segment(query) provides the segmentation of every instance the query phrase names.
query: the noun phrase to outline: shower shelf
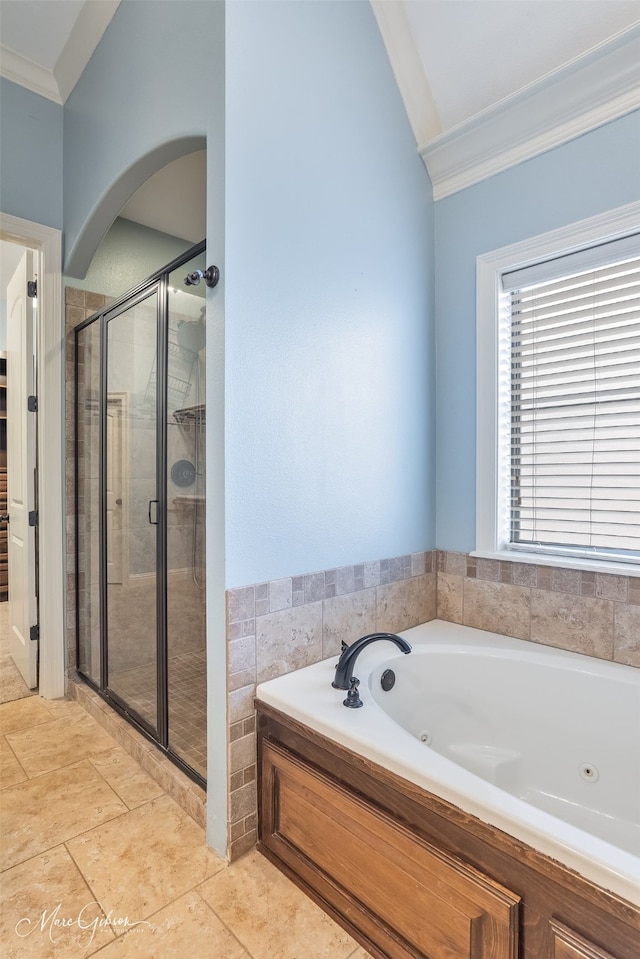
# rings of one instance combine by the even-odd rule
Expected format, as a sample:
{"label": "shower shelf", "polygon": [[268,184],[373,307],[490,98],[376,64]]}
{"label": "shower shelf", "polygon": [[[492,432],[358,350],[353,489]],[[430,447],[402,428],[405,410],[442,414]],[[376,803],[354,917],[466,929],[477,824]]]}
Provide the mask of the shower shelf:
{"label": "shower shelf", "polygon": [[200,404],[194,406],[175,410],[173,414],[178,424],[187,426],[196,425],[204,425],[206,422],[206,408],[205,404]]}
{"label": "shower shelf", "polygon": [[194,494],[192,495],[181,495],[173,497],[172,500],[173,504],[177,507],[184,506],[203,505],[206,501],[205,495],[199,494]]}
{"label": "shower shelf", "polygon": [[193,364],[198,357],[198,354],[192,350],[182,346],[171,337],[171,332],[170,332],[167,346],[168,356]]}

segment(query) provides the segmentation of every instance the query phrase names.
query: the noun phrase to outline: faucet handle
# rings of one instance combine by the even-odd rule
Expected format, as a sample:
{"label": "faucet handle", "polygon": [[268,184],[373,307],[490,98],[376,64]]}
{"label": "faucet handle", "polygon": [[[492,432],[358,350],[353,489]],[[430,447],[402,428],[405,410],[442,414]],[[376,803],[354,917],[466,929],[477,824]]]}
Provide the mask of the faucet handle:
{"label": "faucet handle", "polygon": [[359,696],[358,689],[360,682],[356,677],[352,677],[350,681],[350,688],[344,701],[343,699],[343,705],[349,708],[358,708],[364,705]]}

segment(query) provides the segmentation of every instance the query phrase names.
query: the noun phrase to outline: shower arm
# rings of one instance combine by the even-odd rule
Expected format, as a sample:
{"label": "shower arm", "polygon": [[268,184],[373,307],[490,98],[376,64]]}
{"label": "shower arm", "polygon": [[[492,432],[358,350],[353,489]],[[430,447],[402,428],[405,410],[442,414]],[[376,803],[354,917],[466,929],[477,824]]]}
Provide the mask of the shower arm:
{"label": "shower arm", "polygon": [[202,278],[206,284],[209,288],[214,288],[218,283],[220,276],[220,272],[217,266],[213,265],[204,270],[196,270],[188,274],[184,281],[187,286],[194,286],[199,284]]}

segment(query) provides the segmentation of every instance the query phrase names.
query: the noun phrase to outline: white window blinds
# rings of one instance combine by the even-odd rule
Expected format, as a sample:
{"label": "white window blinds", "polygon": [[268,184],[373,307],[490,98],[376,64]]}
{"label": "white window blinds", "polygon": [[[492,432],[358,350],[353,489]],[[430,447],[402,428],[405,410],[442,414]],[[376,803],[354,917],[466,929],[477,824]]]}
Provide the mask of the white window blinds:
{"label": "white window blinds", "polygon": [[586,251],[583,263],[577,254],[502,276],[505,293],[510,296],[511,326],[510,450],[510,547],[637,560],[640,553],[640,236],[615,243]]}

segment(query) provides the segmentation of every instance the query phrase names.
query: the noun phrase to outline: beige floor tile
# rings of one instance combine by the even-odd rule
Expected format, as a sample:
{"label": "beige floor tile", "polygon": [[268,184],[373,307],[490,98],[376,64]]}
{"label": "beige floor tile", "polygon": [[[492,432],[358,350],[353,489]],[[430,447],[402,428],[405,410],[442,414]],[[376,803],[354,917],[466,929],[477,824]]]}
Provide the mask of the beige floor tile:
{"label": "beige floor tile", "polygon": [[225,867],[225,863],[205,846],[203,830],[168,796],[162,796],[131,811],[116,821],[87,832],[68,843],[69,851],[105,910],[139,920],[146,918]]}
{"label": "beige floor tile", "polygon": [[372,959],[369,953],[365,951],[362,947],[358,947],[347,959]]}
{"label": "beige floor tile", "polygon": [[98,959],[198,959],[209,957],[213,959],[252,959],[195,891],[191,891],[131,930],[100,952]]}
{"label": "beige floor tile", "polygon": [[254,851],[199,887],[199,892],[227,926],[245,946],[255,959],[348,959],[358,944],[291,882],[260,854]]}
{"label": "beige floor tile", "polygon": [[119,745],[110,750],[91,757],[92,764],[101,774],[130,809],[134,808],[163,794],[163,788],[143,771],[136,762]]}
{"label": "beige floor tile", "polygon": [[27,775],[20,765],[7,741],[5,737],[0,737],[0,788],[4,788],[14,785],[27,779]]}
{"label": "beige floor tile", "polygon": [[87,715],[87,712],[80,704],[69,699],[55,699],[51,700],[43,700],[50,714],[52,719],[59,719],[63,718],[68,719],[79,718]]}
{"label": "beige floor tile", "polygon": [[56,719],[15,733],[5,734],[20,763],[30,777],[37,776],[68,765],[109,749],[115,745],[114,740],[85,712],[83,715]]}
{"label": "beige floor tile", "polygon": [[127,807],[88,761],[84,761],[43,775],[3,790],[0,811],[0,834],[3,838],[0,862],[3,869],[17,864],[67,840],[127,812]]}
{"label": "beige floor tile", "polygon": [[45,701],[39,697],[30,697],[0,704],[0,734],[5,735],[22,730],[29,729],[35,725],[51,721],[51,714],[45,705]]}
{"label": "beige floor tile", "polygon": [[65,848],[61,845],[39,856],[22,863],[3,873],[0,882],[0,954],[3,959],[84,959],[115,938],[92,894]]}

